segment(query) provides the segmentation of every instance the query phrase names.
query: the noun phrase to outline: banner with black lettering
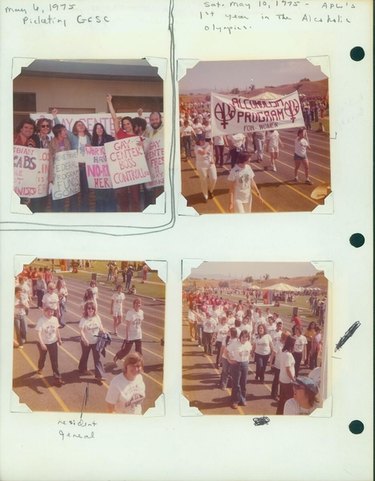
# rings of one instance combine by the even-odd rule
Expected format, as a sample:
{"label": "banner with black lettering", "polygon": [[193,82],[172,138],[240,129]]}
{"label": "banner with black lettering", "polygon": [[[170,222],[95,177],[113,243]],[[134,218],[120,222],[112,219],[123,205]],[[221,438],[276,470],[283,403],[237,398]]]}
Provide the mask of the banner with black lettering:
{"label": "banner with black lettering", "polygon": [[54,161],[54,176],[52,194],[52,199],[55,200],[63,199],[74,195],[80,192],[80,183],[77,150],[71,150],[56,153]]}
{"label": "banner with black lettering", "polygon": [[248,98],[235,95],[226,95],[211,93],[211,111],[212,135],[218,135],[234,134],[240,132],[249,133],[262,130],[274,130],[299,127],[304,127],[304,121],[300,102],[298,92],[296,91],[287,95],[281,95],[271,99],[256,97],[258,98]]}
{"label": "banner with black lettering", "polygon": [[115,189],[117,188],[150,182],[151,178],[145,157],[143,146],[139,137],[136,136],[110,142],[105,144],[105,150],[113,187]]}
{"label": "banner with black lettering", "polygon": [[13,150],[14,152],[14,190],[19,197],[36,198],[46,197],[48,193],[48,180],[49,158],[49,153],[48,149],[40,149],[21,146],[14,146]]}
{"label": "banner with black lettering", "polygon": [[111,179],[104,146],[85,146],[86,167],[86,171],[88,182],[88,187],[94,189],[107,189],[112,188],[112,183]]}
{"label": "banner with black lettering", "polygon": [[151,181],[146,184],[146,188],[151,188],[165,185],[164,184],[164,140],[163,129],[152,137],[144,139],[144,146],[146,157],[147,164],[150,172],[151,177]]}

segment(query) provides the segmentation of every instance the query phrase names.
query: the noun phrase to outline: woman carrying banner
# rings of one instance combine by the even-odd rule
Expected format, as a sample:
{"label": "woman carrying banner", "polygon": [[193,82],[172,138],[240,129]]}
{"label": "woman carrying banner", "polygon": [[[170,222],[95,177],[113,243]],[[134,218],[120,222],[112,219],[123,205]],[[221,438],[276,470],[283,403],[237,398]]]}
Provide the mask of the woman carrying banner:
{"label": "woman carrying banner", "polygon": [[[140,185],[138,184],[128,187],[122,187],[115,189],[115,195],[118,207],[120,212],[141,212],[140,203]],[[132,118],[128,116],[123,117],[121,120],[117,117],[115,110],[112,103],[112,94],[107,94],[106,98],[109,110],[114,124],[114,128],[117,140],[133,137],[137,136],[134,129]]]}
{"label": "woman carrying banner", "polygon": [[[117,206],[115,198],[115,193],[113,188],[106,189],[96,189],[95,192],[96,212],[117,212]],[[96,123],[93,128],[92,138],[91,145],[97,147],[102,147],[105,143],[114,141],[116,138],[106,133],[104,126],[100,123]]]}
{"label": "woman carrying banner", "polygon": [[263,200],[259,190],[254,180],[254,173],[251,167],[246,163],[249,159],[249,154],[246,152],[240,152],[237,159],[237,164],[231,170],[227,179],[229,181],[230,199],[229,211],[237,213],[247,213],[251,212],[252,206],[252,190],[253,188],[258,195],[259,199],[263,202]]}
{"label": "woman carrying banner", "polygon": [[204,138],[202,139],[197,138],[197,142],[194,149],[195,153],[196,163],[196,168],[198,172],[200,179],[201,188],[205,203],[210,196],[211,200],[214,196],[213,192],[216,184],[217,178],[217,172],[213,154],[213,147],[211,143],[205,142]]}
{"label": "woman carrying banner", "polygon": [[304,169],[306,178],[305,183],[311,185],[313,184],[309,177],[309,162],[307,156],[307,148],[311,148],[307,139],[307,133],[306,128],[300,128],[297,133],[297,137],[295,140],[294,154],[295,168],[295,176],[293,180],[295,182],[299,182],[298,176],[298,172],[302,162]]}

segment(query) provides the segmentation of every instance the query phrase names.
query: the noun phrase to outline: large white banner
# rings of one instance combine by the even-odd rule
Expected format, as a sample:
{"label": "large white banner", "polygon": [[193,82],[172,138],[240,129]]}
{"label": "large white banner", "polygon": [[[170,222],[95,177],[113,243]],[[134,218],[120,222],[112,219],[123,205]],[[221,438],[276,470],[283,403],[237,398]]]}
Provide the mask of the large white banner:
{"label": "large white banner", "polygon": [[[102,123],[107,133],[113,136],[115,136],[113,120],[110,113],[93,113],[71,114],[67,114],[59,113],[57,117],[60,123],[61,123],[70,131],[72,131],[74,123],[81,120],[86,126],[92,135],[93,128],[96,123]],[[31,118],[36,121],[41,118],[47,118],[53,120],[53,117],[51,113],[44,113],[40,112],[30,114]],[[139,115],[133,111],[128,113],[117,113],[116,115],[120,118],[127,116],[133,118]],[[144,119],[149,123],[149,113],[143,113]]]}
{"label": "large white banner", "polygon": [[54,177],[52,193],[52,200],[58,200],[72,196],[80,192],[80,185],[78,161],[76,150],[70,150],[56,153],[54,161]]}
{"label": "large white banner", "polygon": [[150,188],[164,185],[164,138],[163,129],[157,133],[153,138],[145,139],[144,144],[146,155],[146,159],[150,173],[151,177],[151,182],[147,183],[145,187]]}
{"label": "large white banner", "polygon": [[110,142],[105,144],[105,150],[113,187],[117,188],[150,182],[151,178],[145,157],[143,146],[139,137],[136,136]]}
{"label": "large white banner", "polygon": [[262,130],[270,130],[291,128],[304,126],[304,121],[301,106],[299,99],[298,92],[293,93],[273,99],[261,98],[249,98],[232,95],[224,95],[211,93],[211,109],[212,135],[219,135],[234,134],[240,132],[249,133]]}
{"label": "large white banner", "polygon": [[94,189],[107,189],[112,188],[112,183],[111,179],[104,146],[97,147],[93,146],[86,146],[85,149],[86,167],[86,171],[88,182],[88,187]]}
{"label": "large white banner", "polygon": [[40,149],[21,146],[13,146],[14,156],[14,190],[19,197],[38,198],[47,196],[48,192],[48,180],[49,158],[49,153],[48,149]]}

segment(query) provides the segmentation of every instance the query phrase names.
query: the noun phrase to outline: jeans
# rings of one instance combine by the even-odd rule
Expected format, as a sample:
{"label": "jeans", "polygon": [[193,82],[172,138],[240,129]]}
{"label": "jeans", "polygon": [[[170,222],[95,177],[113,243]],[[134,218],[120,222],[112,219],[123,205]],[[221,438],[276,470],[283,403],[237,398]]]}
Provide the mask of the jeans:
{"label": "jeans", "polygon": [[295,360],[295,377],[297,377],[299,372],[300,367],[302,358],[302,353],[300,352],[294,352],[292,353]]}
{"label": "jeans", "polygon": [[224,145],[215,145],[214,148],[216,165],[223,166],[224,162]]}
{"label": "jeans", "polygon": [[79,371],[87,371],[87,363],[90,351],[91,349],[93,353],[95,372],[95,377],[100,380],[105,374],[103,366],[100,359],[100,355],[99,350],[98,352],[96,348],[96,344],[90,344],[87,347],[81,340],[82,355],[79,364]]}
{"label": "jeans", "polygon": [[205,332],[203,330],[203,340],[204,352],[207,354],[212,355],[212,341],[213,333]]}
{"label": "jeans", "polygon": [[27,328],[26,317],[25,315],[15,315],[14,320],[14,324],[16,336],[17,341],[19,345],[23,345],[26,341]]}
{"label": "jeans", "polygon": [[115,198],[115,194],[114,189],[96,189],[95,192],[96,212],[117,212],[117,206]]}
{"label": "jeans", "polygon": [[47,350],[45,351],[43,350],[38,342],[39,356],[38,365],[38,369],[41,370],[44,368],[46,357],[48,352],[49,356],[54,377],[59,378],[61,377],[59,372],[58,365],[58,345],[57,341],[51,344],[46,344]]}
{"label": "jeans", "polygon": [[264,149],[264,141],[263,139],[255,138],[255,142],[257,155],[257,159],[260,161],[264,160],[263,159]]}
{"label": "jeans", "polygon": [[197,334],[197,338],[198,344],[199,346],[203,344],[203,328],[202,324],[197,324],[196,327]]}
{"label": "jeans", "polygon": [[135,351],[142,355],[142,342],[141,338],[136,340],[125,340],[122,345],[121,349],[117,352],[115,356],[117,359],[121,359],[125,357],[130,351],[132,347],[133,343],[135,343]]}
{"label": "jeans", "polygon": [[220,386],[223,390],[224,389],[227,387],[230,371],[230,365],[227,359],[224,358],[223,357],[221,362],[222,364],[222,369],[220,382]]}
{"label": "jeans", "polygon": [[284,383],[280,382],[280,397],[276,413],[277,415],[283,414],[285,402],[289,399],[293,397],[293,387],[292,383]]}
{"label": "jeans", "polygon": [[185,154],[186,158],[191,158],[191,136],[182,136],[182,145],[185,151]]}
{"label": "jeans", "polygon": [[278,397],[279,385],[279,381],[280,369],[274,367],[273,369],[274,371],[274,376],[272,384],[271,393],[271,395],[274,399],[277,395]]}
{"label": "jeans", "polygon": [[221,341],[216,341],[215,345],[216,351],[217,349],[216,364],[217,369],[219,366],[222,343]]}
{"label": "jeans", "polygon": [[265,370],[267,365],[268,361],[270,355],[262,355],[255,353],[256,373],[256,378],[260,378],[261,381],[264,381]]}
{"label": "jeans", "polygon": [[232,385],[231,400],[232,403],[241,404],[245,404],[246,400],[246,386],[248,370],[248,361],[244,362],[236,362],[233,364],[231,366]]}

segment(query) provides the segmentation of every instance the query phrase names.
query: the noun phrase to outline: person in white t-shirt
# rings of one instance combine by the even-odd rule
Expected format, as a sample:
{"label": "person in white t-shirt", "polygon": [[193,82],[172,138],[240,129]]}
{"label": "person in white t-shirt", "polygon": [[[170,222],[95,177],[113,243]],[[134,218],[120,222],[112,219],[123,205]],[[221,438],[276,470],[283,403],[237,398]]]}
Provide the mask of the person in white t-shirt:
{"label": "person in white t-shirt", "polygon": [[246,406],[246,388],[248,369],[251,351],[251,344],[249,341],[250,334],[245,330],[240,333],[239,340],[232,343],[227,346],[227,354],[228,360],[231,365],[232,386],[231,399],[233,409],[237,409],[238,406]]}
{"label": "person in white t-shirt", "polygon": [[194,149],[195,153],[196,163],[196,168],[198,172],[200,180],[201,189],[205,202],[207,202],[208,198],[214,198],[214,189],[216,184],[217,178],[217,172],[215,163],[213,155],[213,148],[211,143],[206,142],[204,138],[202,139],[197,138],[197,142]]}
{"label": "person in white t-shirt", "polygon": [[225,315],[221,315],[219,319],[219,323],[217,324],[215,333],[216,335],[215,347],[217,352],[216,363],[216,368],[219,368],[221,360],[221,348],[224,343],[229,331],[229,327],[227,323],[227,319]]}
{"label": "person in white t-shirt", "polygon": [[184,120],[182,127],[180,129],[181,141],[181,145],[184,149],[185,153],[185,161],[190,159],[192,157],[191,150],[192,143],[192,139],[197,137],[196,136],[193,127],[190,125],[188,120]]}
{"label": "person in white t-shirt", "polygon": [[318,401],[317,397],[318,393],[318,387],[315,381],[309,377],[299,376],[293,383],[293,398],[288,399],[285,404],[283,414],[286,415],[310,415],[318,405]]}
{"label": "person in white t-shirt", "polygon": [[[283,146],[283,144],[280,138],[279,133],[277,130],[272,130],[267,133],[266,140],[266,150],[270,153],[271,170],[275,172],[277,171],[275,161],[278,159],[279,155],[279,146]],[[263,169],[267,170],[267,166]]]}
{"label": "person in white t-shirt", "polygon": [[58,319],[54,315],[54,309],[48,306],[43,309],[44,314],[37,322],[35,330],[38,334],[38,346],[39,352],[38,369],[37,373],[41,375],[45,364],[46,357],[48,352],[55,382],[58,387],[65,383],[60,374],[58,366],[58,345],[62,344],[60,335]]}
{"label": "person in white t-shirt", "polygon": [[305,363],[306,357],[307,345],[307,341],[306,337],[302,334],[300,326],[295,326],[294,333],[295,343],[293,353],[295,360],[295,374],[297,378],[301,364]]}
{"label": "person in white t-shirt", "polygon": [[294,182],[298,182],[298,172],[302,162],[304,169],[306,178],[305,183],[311,185],[312,183],[309,177],[309,162],[307,156],[307,148],[311,148],[307,139],[307,132],[305,128],[300,128],[297,133],[297,137],[295,140],[294,153],[295,169],[295,173]]}
{"label": "person in white t-shirt", "polygon": [[15,289],[14,312],[14,325],[16,338],[18,347],[22,349],[24,344],[26,343],[27,329],[26,310],[28,304],[23,300],[22,293],[22,286],[16,286]]}
{"label": "person in white t-shirt", "polygon": [[100,359],[100,352],[96,349],[96,345],[98,338],[104,331],[100,317],[97,314],[95,302],[90,301],[85,304],[83,316],[79,322],[79,326],[81,337],[81,342],[82,354],[79,363],[78,369],[80,374],[87,374],[87,364],[90,351],[92,351],[93,355],[95,370],[95,376],[100,386],[105,375],[103,366]]}
{"label": "person in white t-shirt", "polygon": [[206,316],[203,320],[203,342],[204,352],[209,355],[212,355],[212,346],[213,336],[215,332],[217,324],[217,323],[214,317],[208,314],[206,314]]}
{"label": "person in white t-shirt", "polygon": [[113,317],[113,334],[116,335],[118,334],[117,331],[118,326],[122,323],[123,309],[123,304],[125,300],[125,295],[123,292],[122,286],[119,284],[116,289],[116,292],[112,295],[111,299],[111,303],[110,312]]}
{"label": "person in white t-shirt", "polygon": [[287,400],[293,397],[293,387],[292,383],[295,379],[295,362],[294,358],[292,354],[294,348],[295,340],[292,336],[288,336],[285,341],[280,357],[280,373],[279,377],[280,385],[280,397],[276,413],[277,415],[283,414],[285,404]]}
{"label": "person in white t-shirt", "polygon": [[256,371],[255,380],[263,383],[264,381],[265,372],[268,361],[271,354],[274,349],[273,343],[270,334],[267,334],[264,324],[259,324],[253,345],[252,353],[254,354],[256,366]]}
{"label": "person in white t-shirt", "polygon": [[123,372],[114,377],[111,382],[105,398],[109,412],[114,413],[135,414],[142,415],[142,403],[145,398],[145,385],[141,373],[143,369],[143,358],[138,352],[129,354],[124,360],[123,367]]}
{"label": "person in white t-shirt", "polygon": [[132,347],[133,343],[135,344],[135,351],[142,355],[142,323],[144,319],[144,313],[141,307],[142,303],[140,298],[135,298],[133,301],[133,308],[129,310],[126,314],[125,318],[126,330],[125,339],[120,350],[116,354],[114,357],[115,364],[118,360],[123,358],[128,355]]}
{"label": "person in white t-shirt", "polygon": [[254,189],[263,203],[263,200],[259,190],[254,180],[254,173],[247,161],[249,160],[249,154],[246,152],[239,152],[237,160],[237,164],[231,170],[227,179],[229,183],[230,199],[229,212],[242,213],[251,212],[252,204],[252,189]]}

